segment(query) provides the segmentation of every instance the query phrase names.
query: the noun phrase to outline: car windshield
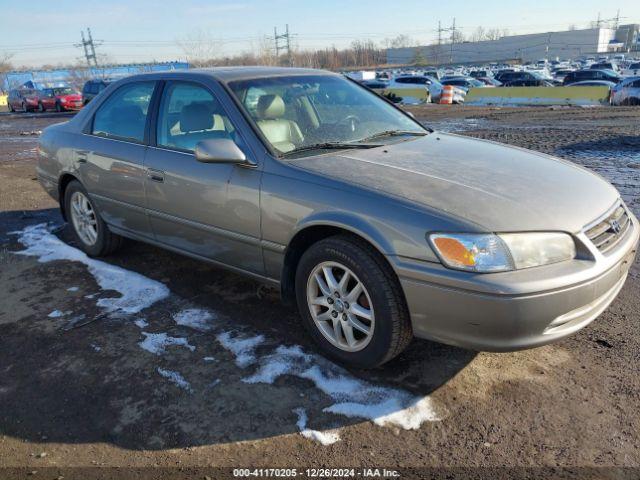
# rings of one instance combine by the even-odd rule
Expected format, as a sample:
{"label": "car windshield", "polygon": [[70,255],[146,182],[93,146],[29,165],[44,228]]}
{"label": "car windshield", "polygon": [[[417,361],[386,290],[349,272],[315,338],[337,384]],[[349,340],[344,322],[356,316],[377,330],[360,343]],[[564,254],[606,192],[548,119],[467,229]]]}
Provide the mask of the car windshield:
{"label": "car windshield", "polygon": [[73,94],[75,93],[73,89],[68,87],[64,87],[62,88],[54,88],[53,90],[55,95],[68,95]]}
{"label": "car windshield", "polygon": [[230,82],[229,87],[254,121],[268,143],[279,153],[304,152],[327,148],[362,148],[366,142],[382,142],[391,137],[421,135],[429,133],[423,127],[374,93],[344,78],[332,75],[274,76],[272,77]]}

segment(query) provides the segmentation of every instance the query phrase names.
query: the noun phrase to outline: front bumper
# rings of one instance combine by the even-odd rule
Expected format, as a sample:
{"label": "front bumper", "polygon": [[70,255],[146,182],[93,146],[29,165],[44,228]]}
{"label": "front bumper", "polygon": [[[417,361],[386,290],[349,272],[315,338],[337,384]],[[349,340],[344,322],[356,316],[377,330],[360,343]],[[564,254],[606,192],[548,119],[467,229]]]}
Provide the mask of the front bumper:
{"label": "front bumper", "polygon": [[491,274],[475,274],[453,271],[437,264],[394,258],[390,259],[399,277],[408,304],[415,336],[466,348],[483,351],[510,351],[534,347],[554,342],[571,334],[587,325],[603,312],[622,288],[636,255],[640,233],[638,221],[631,215],[632,226],[613,252],[603,255],[593,247],[593,259],[578,260],[511,272]]}

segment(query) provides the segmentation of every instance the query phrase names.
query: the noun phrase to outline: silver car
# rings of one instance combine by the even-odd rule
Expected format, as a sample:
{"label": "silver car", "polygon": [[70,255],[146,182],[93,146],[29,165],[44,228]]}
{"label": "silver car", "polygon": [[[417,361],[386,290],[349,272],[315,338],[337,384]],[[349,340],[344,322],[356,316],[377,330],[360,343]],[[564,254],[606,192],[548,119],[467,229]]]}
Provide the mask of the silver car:
{"label": "silver car", "polygon": [[285,302],[297,303],[304,326],[329,357],[350,365],[373,368],[397,356],[414,336],[478,350],[505,351],[540,346],[562,338],[587,325],[607,307],[621,289],[636,252],[640,227],[613,187],[602,178],[567,161],[523,149],[431,131],[379,96],[340,75],[315,70],[245,67],[135,75],[112,84],[69,122],[47,128],[40,137],[38,176],[45,189],[57,200],[81,247],[91,256],[107,255],[120,246],[123,237],[137,239],[246,274],[279,287]]}
{"label": "silver car", "polygon": [[632,77],[624,79],[614,86],[611,91],[611,103],[614,105],[621,105],[640,106],[640,76]]}

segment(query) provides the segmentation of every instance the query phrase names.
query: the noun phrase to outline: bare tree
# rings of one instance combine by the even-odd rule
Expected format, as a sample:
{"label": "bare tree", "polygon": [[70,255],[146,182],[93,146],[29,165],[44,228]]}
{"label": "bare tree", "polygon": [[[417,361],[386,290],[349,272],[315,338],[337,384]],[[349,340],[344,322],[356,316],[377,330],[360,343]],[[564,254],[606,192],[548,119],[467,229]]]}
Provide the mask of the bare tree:
{"label": "bare tree", "polygon": [[13,54],[7,53],[0,53],[0,93],[4,88],[6,77],[6,72],[13,70],[13,66],[10,60],[13,56]]}
{"label": "bare tree", "polygon": [[497,40],[509,34],[509,30],[505,28],[504,29],[494,28],[486,31],[485,35],[485,39],[488,40]]}
{"label": "bare tree", "polygon": [[484,28],[482,26],[478,26],[474,32],[470,35],[469,40],[473,42],[484,41],[482,40],[487,40],[486,36],[486,32]]}
{"label": "bare tree", "polygon": [[223,49],[223,41],[211,35],[208,31],[200,29],[193,32],[183,38],[176,41],[178,45],[184,52],[189,62],[197,66],[211,66],[217,63],[216,59],[222,57]]}
{"label": "bare tree", "polygon": [[417,46],[417,42],[412,38],[405,34],[401,34],[392,38],[388,38],[384,39],[382,43],[385,48],[403,48]]}

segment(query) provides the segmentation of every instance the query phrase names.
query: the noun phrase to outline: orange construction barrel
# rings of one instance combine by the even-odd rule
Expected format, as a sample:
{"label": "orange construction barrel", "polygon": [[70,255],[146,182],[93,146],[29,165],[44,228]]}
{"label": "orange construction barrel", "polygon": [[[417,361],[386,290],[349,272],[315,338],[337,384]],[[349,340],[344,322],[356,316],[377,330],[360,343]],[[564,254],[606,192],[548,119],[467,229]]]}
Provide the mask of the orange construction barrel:
{"label": "orange construction barrel", "polygon": [[444,85],[443,88],[440,99],[439,104],[452,104],[453,102],[453,94],[454,90],[453,86],[449,85]]}

